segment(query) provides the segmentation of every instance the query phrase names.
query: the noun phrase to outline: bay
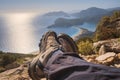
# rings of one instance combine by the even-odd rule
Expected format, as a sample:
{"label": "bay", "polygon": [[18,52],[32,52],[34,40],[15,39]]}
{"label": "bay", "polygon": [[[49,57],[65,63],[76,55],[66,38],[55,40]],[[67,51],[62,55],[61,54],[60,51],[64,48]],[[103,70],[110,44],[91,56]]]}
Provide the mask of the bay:
{"label": "bay", "polygon": [[78,27],[82,27],[86,28],[90,30],[94,30],[96,25],[92,24],[93,25],[86,23],[82,25],[69,27],[57,27],[57,26],[54,28],[49,28],[48,30],[47,26],[45,26],[39,25],[39,27],[32,24],[33,18],[36,17],[37,14],[33,13],[10,13],[8,14],[0,14],[1,18],[0,16],[0,51],[9,52],[24,53],[28,53],[33,52],[39,50],[39,49],[38,45],[42,36],[45,32],[49,30],[53,30],[53,31],[57,32],[57,34],[61,33],[65,33],[71,36],[71,37],[75,35],[76,34],[78,34],[80,30],[79,31]]}

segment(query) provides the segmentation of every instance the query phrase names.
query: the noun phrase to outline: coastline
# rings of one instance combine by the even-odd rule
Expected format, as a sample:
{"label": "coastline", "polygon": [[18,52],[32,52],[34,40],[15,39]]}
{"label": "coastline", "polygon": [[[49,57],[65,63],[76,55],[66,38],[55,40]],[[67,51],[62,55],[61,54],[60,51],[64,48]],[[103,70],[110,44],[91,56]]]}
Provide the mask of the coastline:
{"label": "coastline", "polygon": [[78,41],[79,39],[83,37],[87,37],[92,36],[94,32],[88,30],[88,29],[77,27],[79,30],[79,32],[78,32],[74,35],[72,37],[74,41]]}

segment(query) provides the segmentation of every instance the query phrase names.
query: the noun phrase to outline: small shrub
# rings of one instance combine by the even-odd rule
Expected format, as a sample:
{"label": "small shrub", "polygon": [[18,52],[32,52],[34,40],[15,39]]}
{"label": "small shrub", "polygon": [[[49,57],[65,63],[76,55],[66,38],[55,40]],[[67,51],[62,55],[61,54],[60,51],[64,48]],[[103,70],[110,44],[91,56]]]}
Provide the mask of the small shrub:
{"label": "small shrub", "polygon": [[118,38],[118,42],[120,42],[120,38]]}
{"label": "small shrub", "polygon": [[83,55],[90,55],[94,53],[93,48],[93,43],[91,41],[85,40],[87,41],[82,41],[78,43],[79,52]]}

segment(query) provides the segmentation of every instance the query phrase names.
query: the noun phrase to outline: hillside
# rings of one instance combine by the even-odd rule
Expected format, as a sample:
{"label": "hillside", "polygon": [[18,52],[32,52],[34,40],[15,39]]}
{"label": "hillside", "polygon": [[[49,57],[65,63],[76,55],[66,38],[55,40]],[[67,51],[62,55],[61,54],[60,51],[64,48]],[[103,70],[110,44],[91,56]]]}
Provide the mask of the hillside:
{"label": "hillside", "polygon": [[60,16],[69,17],[69,14],[66,13],[62,11],[57,11],[59,12],[49,12],[43,15],[44,16]]}
{"label": "hillside", "polygon": [[89,8],[85,10],[83,10],[77,13],[73,13],[72,15],[76,17],[83,18],[91,16],[96,16],[102,14],[100,15],[107,14],[109,12],[107,10],[95,7],[90,7],[92,8]]}
{"label": "hillside", "polygon": [[36,56],[32,54],[26,54],[16,53],[4,52],[0,51],[0,72],[1,72],[11,69],[19,67],[22,63],[23,64],[25,59],[28,58],[32,58]]}
{"label": "hillside", "polygon": [[32,58],[36,56],[37,55],[31,54],[26,54],[14,53],[6,52],[8,53],[0,51],[0,80],[30,80],[30,78],[28,74],[28,67],[29,63],[32,59]]}
{"label": "hillside", "polygon": [[79,35],[78,37],[80,39],[76,42],[79,50],[79,52],[84,58],[86,60],[89,62],[93,62],[94,63],[106,65],[108,66],[120,68],[120,11],[118,11],[114,12],[111,16],[104,16],[100,21],[98,24],[97,28],[94,34],[93,33],[93,37],[82,37],[82,39]]}
{"label": "hillside", "polygon": [[77,13],[72,14],[70,15],[76,18],[71,19],[61,18],[57,18],[54,22],[54,24],[48,26],[48,28],[53,27],[69,27],[75,25],[73,26],[77,25],[81,25],[86,22],[89,23],[93,23],[97,24],[103,16],[108,16],[112,15],[114,11],[120,10],[120,8],[105,9],[98,8],[94,7],[90,7],[92,8],[89,8],[85,10],[83,10]]}
{"label": "hillside", "polygon": [[69,14],[62,11],[56,11],[58,12],[54,11],[56,12],[52,11],[54,12],[49,12],[42,15],[38,15],[34,18],[32,23],[33,25],[38,27],[41,26],[45,26],[46,27],[50,25],[54,24],[54,21],[59,18],[69,18],[71,16]]}
{"label": "hillside", "polygon": [[48,28],[61,27],[69,27],[77,25],[82,25],[84,22],[80,19],[67,19],[63,18],[59,18],[55,20],[53,25],[48,26]]}
{"label": "hillside", "polygon": [[104,16],[100,21],[98,24],[98,25],[96,29],[94,37],[95,41],[102,40],[110,39],[115,38],[119,38],[120,36],[120,11],[116,11],[118,12],[114,12],[114,14],[110,16]]}

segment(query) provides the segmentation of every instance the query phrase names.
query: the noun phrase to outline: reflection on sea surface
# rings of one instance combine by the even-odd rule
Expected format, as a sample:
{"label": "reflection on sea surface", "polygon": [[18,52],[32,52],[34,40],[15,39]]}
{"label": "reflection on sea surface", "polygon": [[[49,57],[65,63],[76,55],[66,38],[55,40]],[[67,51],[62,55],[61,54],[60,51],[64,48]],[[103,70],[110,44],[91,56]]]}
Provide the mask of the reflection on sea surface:
{"label": "reflection on sea surface", "polygon": [[[57,32],[58,33],[65,33],[70,35],[71,36],[72,36],[79,32],[79,29],[73,26],[73,27],[66,28],[64,27],[60,28],[60,27],[53,28],[47,29],[49,28],[45,28],[48,26],[36,26],[32,24],[32,23],[34,19],[32,18],[36,17],[37,14],[35,13],[9,13],[5,14],[0,14],[0,50],[10,52],[27,53],[35,51],[39,49],[38,46],[40,39],[44,32],[48,31],[49,30],[53,30]],[[88,23],[87,26],[89,26]]]}

